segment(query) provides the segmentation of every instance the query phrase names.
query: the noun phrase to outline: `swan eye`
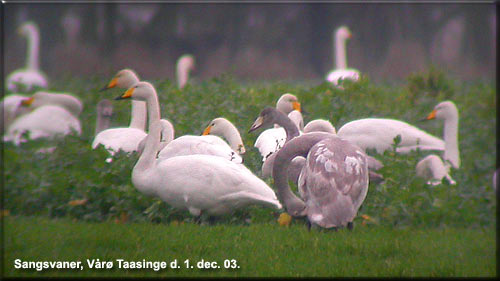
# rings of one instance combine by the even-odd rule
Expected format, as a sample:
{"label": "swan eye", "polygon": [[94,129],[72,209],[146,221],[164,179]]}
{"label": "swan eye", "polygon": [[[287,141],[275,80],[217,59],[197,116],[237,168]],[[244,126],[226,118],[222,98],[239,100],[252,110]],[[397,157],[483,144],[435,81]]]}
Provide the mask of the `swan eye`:
{"label": "swan eye", "polygon": [[212,127],[215,126],[215,123],[212,123],[211,125]]}

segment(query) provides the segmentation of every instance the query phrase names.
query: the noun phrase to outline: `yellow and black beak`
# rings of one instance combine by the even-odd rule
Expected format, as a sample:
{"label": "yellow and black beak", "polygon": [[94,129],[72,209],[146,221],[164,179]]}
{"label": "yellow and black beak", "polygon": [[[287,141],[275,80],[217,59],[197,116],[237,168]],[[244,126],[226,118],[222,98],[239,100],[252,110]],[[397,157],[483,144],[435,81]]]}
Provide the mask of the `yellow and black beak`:
{"label": "yellow and black beak", "polygon": [[293,109],[298,111],[301,112],[301,104],[299,102],[295,101],[291,103],[293,104],[292,105]]}
{"label": "yellow and black beak", "polygon": [[34,98],[32,97],[25,99],[21,101],[21,105],[26,107],[31,106],[32,102],[33,104]]}
{"label": "yellow and black beak", "polygon": [[252,125],[248,132],[250,133],[251,132],[261,127],[263,123],[263,117],[261,116],[259,116]]}
{"label": "yellow and black beak", "polygon": [[118,80],[116,77],[112,79],[108,84],[109,85],[107,85],[101,89],[100,90],[100,91],[104,91],[108,89],[116,87],[117,83],[117,79]]}
{"label": "yellow and black beak", "polygon": [[203,135],[209,135],[212,127],[211,125],[210,125],[206,127],[202,134]]}
{"label": "yellow and black beak", "polygon": [[126,99],[131,98],[133,93],[135,89],[135,87],[131,87],[133,88],[130,88],[122,95],[114,99],[117,100]]}
{"label": "yellow and black beak", "polygon": [[436,116],[436,110],[434,109],[426,118],[426,120],[430,120],[435,118]]}

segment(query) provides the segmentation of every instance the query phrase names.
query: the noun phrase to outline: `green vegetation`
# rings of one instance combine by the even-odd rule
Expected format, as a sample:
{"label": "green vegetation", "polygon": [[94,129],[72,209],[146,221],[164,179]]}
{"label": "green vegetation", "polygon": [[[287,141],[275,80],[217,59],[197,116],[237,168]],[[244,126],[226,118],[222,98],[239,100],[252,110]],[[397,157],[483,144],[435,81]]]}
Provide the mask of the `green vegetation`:
{"label": "green vegetation", "polygon": [[[14,258],[59,260],[92,258],[109,259],[120,258],[122,250],[126,259],[189,259],[205,258],[220,261],[224,256],[237,259],[242,265],[241,270],[191,271],[180,270],[172,275],[266,276],[495,276],[495,246],[496,196],[491,184],[496,156],[495,130],[496,106],[494,85],[482,82],[465,82],[452,79],[434,69],[427,73],[417,73],[408,78],[408,85],[375,85],[365,77],[358,83],[345,82],[344,90],[337,89],[326,83],[311,85],[280,82],[243,85],[226,75],[179,89],[169,80],[153,81],[159,95],[162,116],[174,123],[176,136],[187,134],[199,135],[212,119],[221,116],[228,118],[239,129],[246,146],[245,165],[256,174],[260,174],[261,158],[253,144],[259,133],[246,133],[264,106],[274,106],[280,95],[289,91],[297,96],[308,113],[304,116],[305,122],[318,118],[330,120],[337,129],[351,120],[369,117],[393,118],[409,122],[432,134],[442,137],[442,124],[439,120],[419,122],[445,97],[455,102],[460,113],[459,134],[461,168],[450,173],[458,185],[427,186],[424,180],[415,177],[415,164],[427,154],[419,151],[403,156],[387,150],[384,155],[374,155],[386,165],[378,172],[386,178],[382,184],[370,186],[366,199],[355,221],[356,226],[353,232],[338,232],[308,231],[302,221],[294,221],[290,228],[280,228],[276,222],[279,212],[254,206],[220,218],[215,226],[193,225],[189,213],[175,210],[159,200],[142,195],[131,185],[130,176],[138,155],[118,154],[113,163],[104,163],[108,153],[103,149],[91,150],[95,121],[96,105],[101,98],[113,99],[125,90],[114,89],[101,93],[97,91],[112,77],[59,80],[49,90],[70,92],[82,99],[85,106],[80,118],[83,132],[81,136],[70,136],[54,141],[34,141],[16,147],[9,143],[4,144],[4,213],[8,212],[5,229],[7,273]],[[130,101],[114,101],[113,126],[128,126],[130,113]],[[74,274],[102,276],[126,274],[124,271],[82,271]],[[39,148],[57,146],[52,154],[36,153]],[[154,271],[133,271],[134,275],[154,275]],[[74,272],[49,271],[43,274],[66,275]],[[308,260],[325,256],[316,264]],[[15,274],[37,274],[26,272],[16,271]],[[54,222],[45,218],[63,218]]]}
{"label": "green vegetation", "polygon": [[[13,217],[6,220],[5,259],[6,276],[221,276],[272,277],[336,276],[495,276],[495,233],[486,229],[445,228],[441,229],[398,229],[387,227],[356,227],[352,233],[344,229],[337,232],[327,231],[309,231],[302,225],[295,224],[287,229],[276,224],[259,223],[248,226],[230,225],[200,226],[192,223],[161,225],[153,225],[149,223],[134,223],[126,224],[74,222],[67,219],[49,219],[37,217]],[[47,270],[39,272],[33,269],[17,270],[13,267],[15,258],[24,261],[83,261],[84,270]],[[140,270],[118,269],[117,259],[132,261],[170,261],[177,259],[181,267],[177,269],[168,268],[158,271],[152,269]],[[114,270],[91,270],[87,265],[87,259],[99,259],[103,261],[114,261]],[[221,269],[197,269],[196,264],[203,259],[210,262],[216,261]],[[235,259],[240,269],[224,269],[225,259]],[[184,262],[187,258],[194,268],[186,268]]]}

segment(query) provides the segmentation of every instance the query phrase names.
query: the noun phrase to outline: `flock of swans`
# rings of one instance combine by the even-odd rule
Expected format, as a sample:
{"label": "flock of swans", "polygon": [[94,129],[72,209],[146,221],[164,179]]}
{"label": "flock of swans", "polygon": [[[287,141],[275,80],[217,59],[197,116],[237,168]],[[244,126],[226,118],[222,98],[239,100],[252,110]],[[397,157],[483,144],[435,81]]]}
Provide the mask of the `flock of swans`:
{"label": "flock of swans", "polygon": [[[239,208],[255,204],[280,210],[284,207],[292,217],[306,217],[308,224],[325,228],[352,227],[352,223],[367,194],[369,182],[378,181],[382,176],[374,172],[384,166],[379,160],[366,154],[366,149],[374,149],[378,153],[391,149],[396,135],[402,139],[395,152],[406,153],[416,149],[443,152],[442,157],[432,153],[416,165],[416,175],[424,178],[432,185],[440,184],[444,178],[451,184],[456,184],[449,174],[451,168],[459,168],[460,162],[458,143],[458,110],[453,102],[445,101],[438,104],[426,118],[444,120],[444,138],[440,139],[402,121],[382,118],[369,118],[352,121],[337,130],[328,120],[316,119],[304,125],[299,99],[291,93],[285,93],[277,100],[276,107],[265,107],[250,127],[249,132],[265,129],[257,137],[254,146],[262,156],[262,178],[270,177],[274,179],[275,190],[246,167],[242,156],[246,150],[237,127],[223,117],[212,119],[201,135],[187,135],[175,137],[174,124],[160,116],[160,105],[155,87],[150,83],[139,79],[136,73],[130,69],[123,69],[117,73],[101,91],[117,87],[125,91],[115,100],[131,100],[131,115],[129,127],[108,128],[113,109],[109,99],[98,102],[95,136],[90,147],[94,149],[101,145],[110,153],[105,161],[112,162],[114,154],[120,151],[140,154],[131,175],[132,184],[142,193],[159,198],[175,208],[186,210],[198,218],[203,214],[214,216],[230,213]],[[78,117],[83,107],[82,102],[70,94],[39,91],[30,96],[12,94],[3,99],[4,139],[18,145],[31,139],[60,137],[70,133],[81,134],[81,125]],[[38,69],[38,32],[34,24],[28,23],[21,28],[22,34],[31,35],[27,70],[17,71],[8,77],[7,89],[17,92],[20,85],[46,87],[47,81]],[[358,71],[346,69],[344,41],[351,35],[347,28],[341,27],[336,31],[337,66],[343,69],[343,74],[331,73],[327,78],[334,83],[340,79],[359,79]],[[183,87],[188,80],[188,72],[194,65],[193,56],[182,56],[178,65],[179,88]],[[299,197],[290,190],[288,180],[298,185]],[[26,77],[42,77],[45,84],[36,79],[31,80]]]}

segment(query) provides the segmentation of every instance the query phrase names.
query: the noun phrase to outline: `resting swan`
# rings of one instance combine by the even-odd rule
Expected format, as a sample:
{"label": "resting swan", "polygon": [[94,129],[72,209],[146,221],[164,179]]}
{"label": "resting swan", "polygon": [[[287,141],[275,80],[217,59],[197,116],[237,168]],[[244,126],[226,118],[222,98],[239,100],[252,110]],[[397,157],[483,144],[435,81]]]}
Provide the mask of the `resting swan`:
{"label": "resting swan", "polygon": [[327,74],[326,80],[332,83],[336,86],[342,83],[342,81],[347,79],[355,81],[359,81],[359,71],[355,69],[351,68],[347,68],[346,47],[346,40],[352,37],[350,30],[345,26],[341,26],[335,31],[334,35],[335,53],[335,57],[336,69],[332,71]]}
{"label": "resting swan", "polygon": [[[278,190],[278,197],[285,206],[288,213],[295,217],[301,217],[306,216],[310,224],[326,228],[334,228],[346,226],[351,229],[353,221],[359,208],[365,199],[368,189],[369,181],[367,160],[365,154],[359,147],[329,133],[316,132],[301,135],[287,142],[283,148],[278,151],[273,168],[273,176],[275,185]],[[286,171],[290,163],[296,156],[306,157],[306,163],[300,174],[298,182],[298,190],[303,200],[299,199],[290,189],[288,185]]]}
{"label": "resting swan", "polygon": [[189,75],[190,71],[194,69],[195,65],[195,61],[193,56],[189,54],[185,54],[180,57],[177,62],[176,67],[176,74],[178,87],[181,89],[186,85],[189,79]]}
{"label": "resting swan", "polygon": [[401,141],[396,149],[397,153],[407,153],[418,148],[422,150],[444,150],[445,146],[444,141],[421,130],[416,127],[404,122],[398,120],[381,118],[368,118],[352,121],[347,123],[338,130],[337,135],[357,145],[363,149],[375,149],[378,153],[382,153],[386,150],[392,149],[395,137],[401,135]]}
{"label": "resting swan", "polygon": [[12,72],[6,79],[7,90],[15,92],[24,91],[30,91],[36,87],[43,88],[48,88],[48,81],[45,74],[39,70],[39,46],[40,34],[37,25],[33,22],[25,22],[18,30],[19,33],[27,38],[28,44],[27,52],[26,67]]}
{"label": "resting swan", "polygon": [[452,185],[456,184],[449,174],[450,168],[460,168],[460,161],[458,143],[458,111],[455,104],[450,101],[445,101],[438,104],[431,113],[427,116],[426,120],[436,119],[440,119],[444,120],[444,135],[445,147],[442,159],[438,156],[434,154],[426,156],[426,157],[417,163],[416,170],[417,177],[418,176],[428,180],[427,184],[436,185],[441,184],[443,177]]}
{"label": "resting swan", "polygon": [[244,167],[220,157],[208,155],[192,155],[178,156],[165,159],[157,159],[156,154],[159,148],[161,124],[157,120],[150,127],[144,150],[133,169],[132,174],[132,183],[139,191],[145,194],[158,197],[173,207],[183,210],[187,210],[194,216],[199,216],[203,213],[210,215],[220,215],[230,213],[236,209],[255,204],[280,209],[281,205],[270,187]]}
{"label": "resting swan", "polygon": [[[119,151],[132,152],[137,150],[139,144],[147,135],[145,131],[146,121],[146,105],[143,101],[132,101],[131,116],[129,127],[124,127],[110,128],[97,133],[92,143],[92,148],[94,149],[101,144],[105,147],[112,156]],[[123,69],[117,73],[107,85],[101,91],[116,87],[127,89],[139,81],[139,79],[135,73],[129,69]],[[110,163],[112,159],[111,157],[105,160]]]}
{"label": "resting swan", "polygon": [[58,94],[42,92],[36,92],[33,96],[22,101],[21,105],[34,109],[32,111],[21,116],[14,121],[8,129],[7,135],[4,137],[4,141],[12,141],[17,145],[27,140],[22,137],[24,133],[29,132],[29,139],[46,138],[51,138],[68,134],[74,131],[79,135],[81,134],[81,127],[80,122],[77,117],[82,110],[82,104],[78,99],[70,95],[64,94]]}
{"label": "resting swan", "polygon": [[21,102],[27,98],[28,96],[16,94],[5,95],[0,105],[0,110],[1,112],[0,117],[3,118],[0,123],[3,127],[2,128],[3,135],[6,133],[11,123],[19,116],[25,113],[26,109],[21,108]]}
{"label": "resting swan", "polygon": [[[185,135],[171,141],[167,144],[159,151],[158,156],[159,159],[166,159],[176,156],[196,154],[206,154],[219,156],[238,163],[242,163],[242,158],[232,150],[226,142],[219,137],[210,135],[204,136]],[[156,91],[154,87],[149,82],[139,82],[130,88],[122,95],[116,99],[129,99],[146,101],[149,121],[149,127],[151,131],[151,123],[160,120],[160,108]]]}

